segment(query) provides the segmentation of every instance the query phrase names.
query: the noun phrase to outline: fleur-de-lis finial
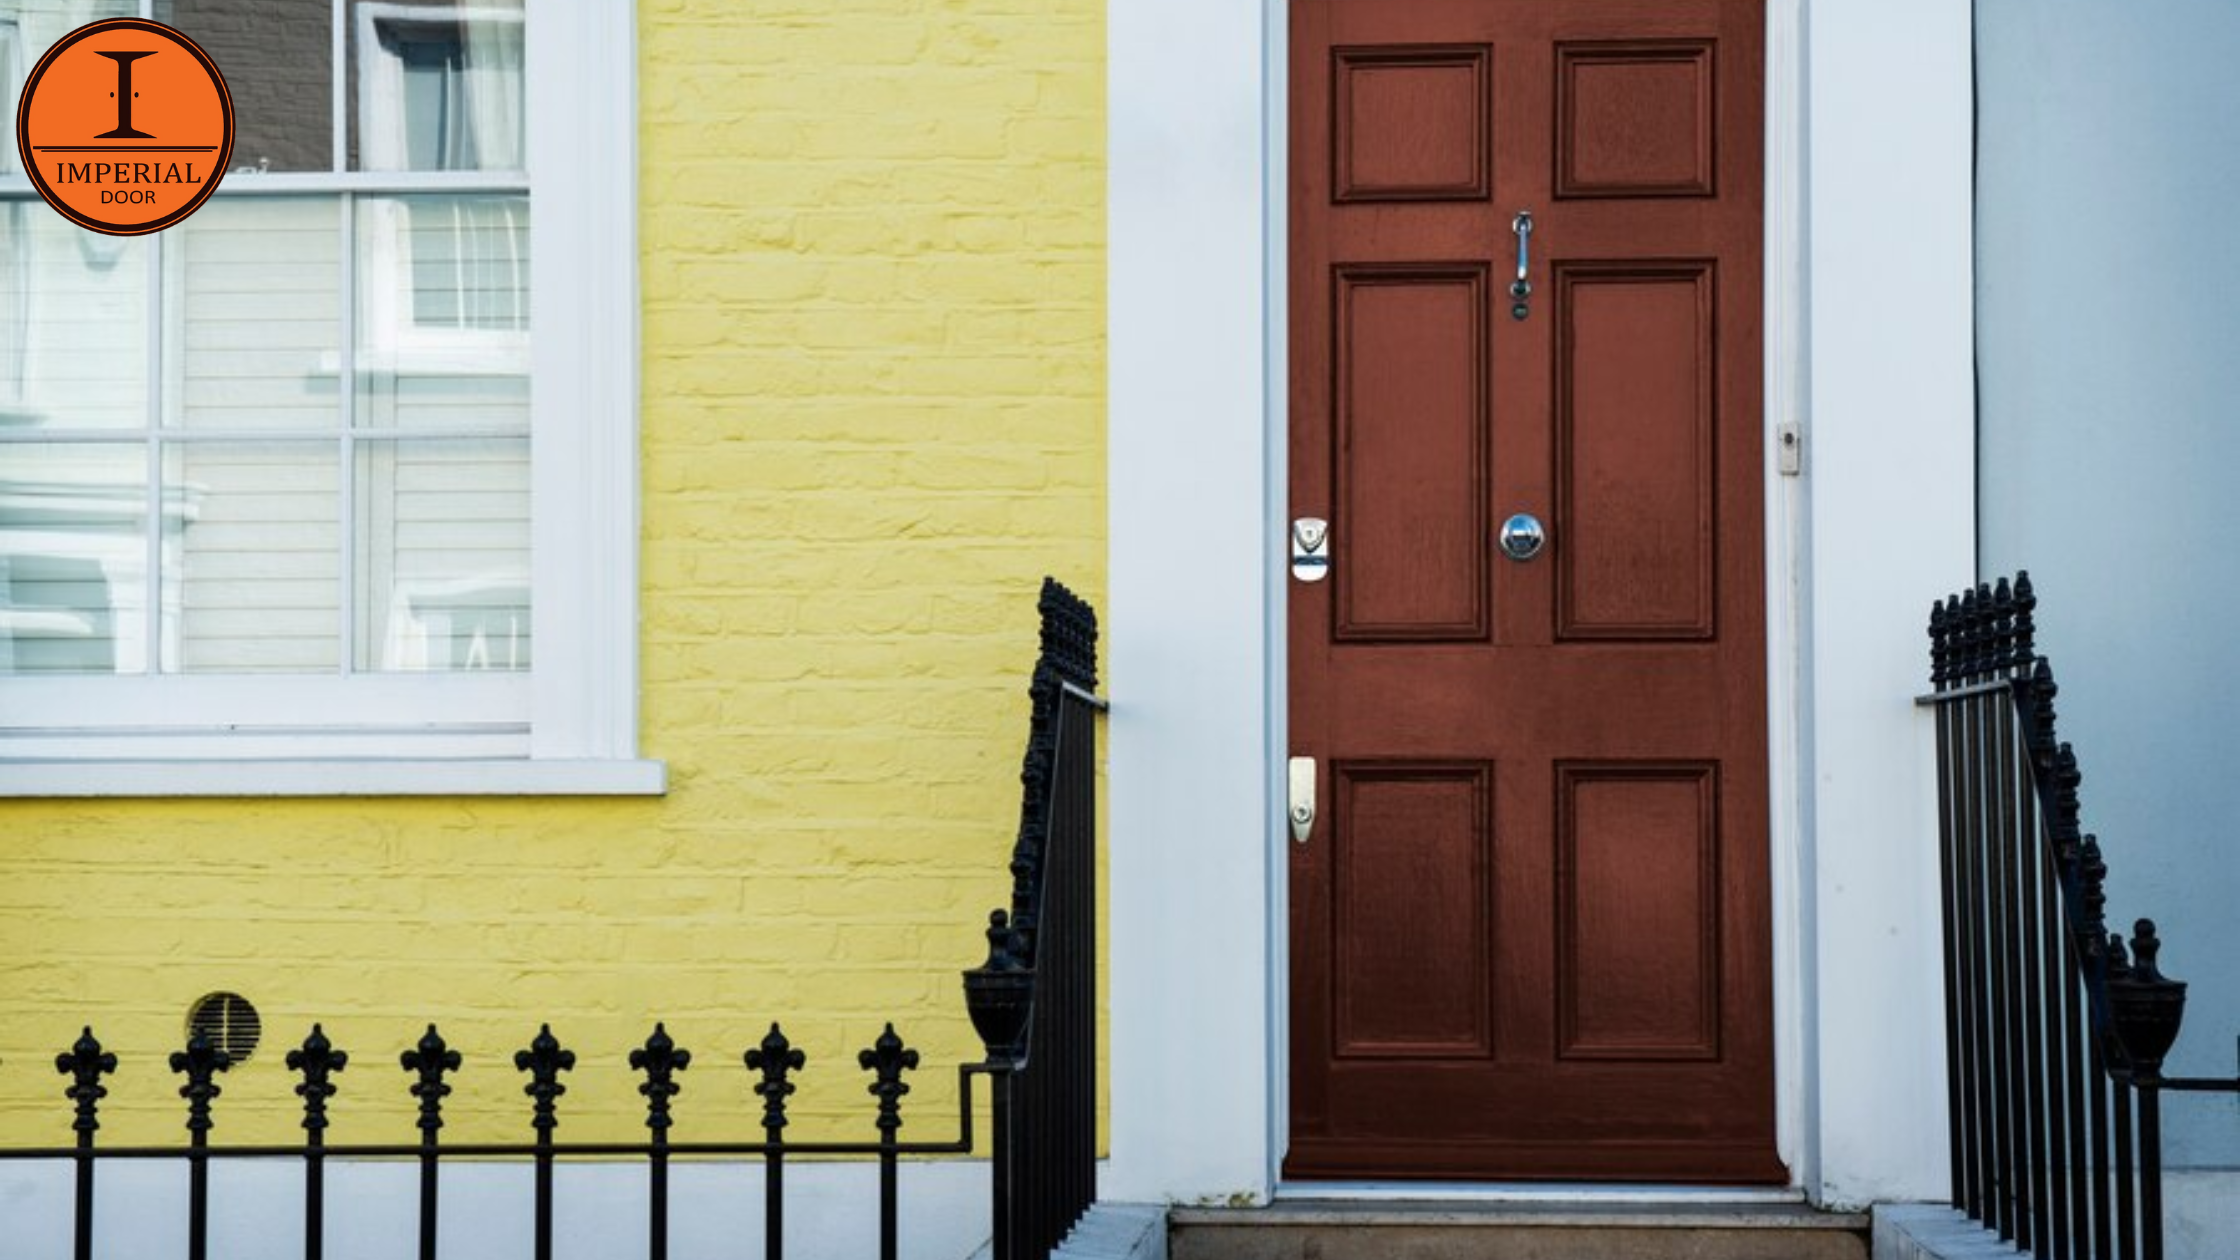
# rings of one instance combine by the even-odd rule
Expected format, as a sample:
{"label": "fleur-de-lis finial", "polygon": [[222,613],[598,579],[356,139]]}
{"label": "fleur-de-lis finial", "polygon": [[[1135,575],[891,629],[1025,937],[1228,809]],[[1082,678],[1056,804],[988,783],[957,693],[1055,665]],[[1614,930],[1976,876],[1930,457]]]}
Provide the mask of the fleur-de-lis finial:
{"label": "fleur-de-lis finial", "polygon": [[214,1078],[232,1066],[232,1056],[214,1044],[204,1032],[197,1030],[190,1037],[183,1051],[173,1052],[168,1058],[172,1072],[185,1074],[186,1082],[179,1090],[180,1096],[189,1102],[189,1114],[186,1127],[198,1139],[212,1128],[211,1102],[222,1093]]}
{"label": "fleur-de-lis finial", "polygon": [[329,1126],[325,1104],[339,1091],[329,1078],[347,1068],[348,1053],[334,1047],[317,1022],[300,1048],[288,1050],[284,1066],[303,1075],[304,1079],[293,1091],[304,1100],[305,1115],[301,1126],[317,1135]]}
{"label": "fleur-de-lis finial", "polygon": [[534,1100],[533,1128],[543,1137],[556,1127],[556,1099],[567,1091],[558,1079],[561,1072],[574,1069],[576,1057],[575,1053],[560,1046],[547,1022],[528,1048],[515,1053],[514,1062],[517,1070],[530,1073],[531,1079],[522,1091]]}
{"label": "fleur-de-lis finial", "polygon": [[458,1071],[463,1061],[460,1053],[447,1045],[432,1022],[417,1046],[402,1053],[399,1059],[404,1070],[416,1073],[418,1078],[410,1088],[410,1092],[419,1102],[418,1127],[430,1138],[443,1124],[441,1116],[442,1099],[453,1090],[443,1079],[444,1073]]}
{"label": "fleur-de-lis finial", "polygon": [[643,1047],[631,1050],[628,1056],[629,1067],[646,1073],[647,1080],[637,1088],[648,1101],[647,1127],[655,1133],[657,1139],[673,1124],[671,1101],[681,1090],[681,1085],[674,1080],[674,1074],[688,1068],[692,1057],[690,1051],[677,1046],[666,1031],[664,1023],[658,1022]]}
{"label": "fleur-de-lis finial", "polygon": [[876,1074],[867,1091],[878,1099],[878,1115],[876,1126],[883,1136],[894,1133],[901,1127],[900,1100],[911,1088],[902,1078],[903,1071],[917,1069],[920,1059],[918,1051],[906,1047],[890,1021],[872,1047],[858,1052],[859,1066]]}
{"label": "fleur-de-lis finial", "polygon": [[754,1087],[754,1091],[764,1102],[763,1126],[774,1141],[786,1124],[786,1097],[795,1092],[796,1086],[787,1079],[790,1072],[804,1069],[806,1060],[805,1053],[791,1046],[778,1023],[774,1022],[759,1046],[745,1052],[744,1060],[748,1069],[760,1072],[762,1078]]}
{"label": "fleur-de-lis finial", "polygon": [[109,1092],[99,1081],[102,1076],[116,1072],[118,1062],[115,1054],[106,1052],[87,1025],[70,1050],[56,1056],[56,1067],[59,1073],[73,1079],[63,1092],[75,1105],[74,1131],[88,1135],[100,1128],[97,1113],[99,1100]]}

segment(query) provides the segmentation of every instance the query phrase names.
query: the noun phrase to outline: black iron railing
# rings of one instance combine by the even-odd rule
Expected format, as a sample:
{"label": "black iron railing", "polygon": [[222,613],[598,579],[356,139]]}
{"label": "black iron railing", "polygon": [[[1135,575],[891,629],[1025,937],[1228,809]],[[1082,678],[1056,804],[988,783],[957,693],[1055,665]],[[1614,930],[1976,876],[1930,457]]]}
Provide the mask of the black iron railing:
{"label": "black iron railing", "polygon": [[[986,1047],[986,1061],[960,1065],[956,1138],[901,1141],[902,1103],[919,1058],[892,1026],[855,1057],[874,1101],[875,1142],[790,1141],[786,1137],[788,1103],[809,1060],[775,1022],[760,1043],[739,1056],[763,1105],[759,1140],[672,1142],[673,1107],[695,1058],[659,1025],[626,1057],[646,1101],[644,1142],[561,1142],[561,1102],[577,1060],[546,1024],[512,1060],[530,1103],[529,1143],[443,1143],[444,1102],[466,1062],[433,1025],[394,1061],[417,1105],[416,1142],[329,1144],[327,1107],[342,1085],[370,1071],[315,1026],[285,1060],[302,1103],[301,1144],[224,1146],[210,1141],[230,1056],[199,1030],[168,1060],[186,1104],[187,1145],[99,1146],[100,1106],[119,1061],[88,1029],[55,1063],[73,1111],[72,1146],[0,1148],[0,1161],[61,1160],[74,1164],[71,1235],[74,1260],[92,1260],[100,1168],[116,1160],[185,1162],[188,1171],[186,1256],[205,1260],[209,1251],[210,1166],[219,1161],[301,1161],[302,1255],[320,1260],[328,1231],[327,1164],[336,1158],[413,1159],[418,1165],[417,1256],[437,1260],[439,1191],[446,1161],[498,1158],[527,1160],[534,1171],[532,1230],[537,1260],[554,1254],[554,1167],[561,1159],[643,1160],[647,1182],[649,1257],[667,1260],[670,1216],[669,1171],[672,1160],[750,1157],[762,1165],[766,1260],[784,1255],[784,1175],[788,1156],[862,1156],[878,1161],[880,1257],[894,1260],[899,1239],[898,1177],[903,1157],[972,1153],[975,1076],[990,1078],[993,1260],[1044,1260],[1095,1197],[1095,715],[1106,707],[1094,694],[1096,625],[1093,609],[1053,580],[1040,594],[1041,647],[1030,685],[1032,716],[1022,772],[1022,821],[1011,859],[1012,903],[990,917],[988,962],[963,974],[968,1012]],[[274,1204],[274,1219],[289,1219],[289,1205]]]}
{"label": "black iron railing", "polygon": [[2034,651],[2036,596],[2026,573],[1937,602],[1930,615],[1933,691],[1919,700],[1935,709],[1939,781],[1948,1083],[1953,1204],[2027,1253],[2052,1260],[2162,1260],[2160,1094],[2168,1090],[2240,1090],[2240,1082],[2163,1077],[2160,1067],[2179,1030],[2186,987],[2158,971],[2160,941],[2153,921],[2139,919],[2130,942],[2106,929],[2105,858],[2097,838],[2080,832],[2076,754],[2055,732],[2056,687],[2049,662]]}

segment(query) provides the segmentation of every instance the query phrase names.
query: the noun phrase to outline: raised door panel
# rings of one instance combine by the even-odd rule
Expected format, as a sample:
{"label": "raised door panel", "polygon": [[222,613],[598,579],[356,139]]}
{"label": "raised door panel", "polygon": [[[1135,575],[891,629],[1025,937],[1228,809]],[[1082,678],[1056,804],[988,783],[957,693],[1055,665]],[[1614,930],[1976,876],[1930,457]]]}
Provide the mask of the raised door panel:
{"label": "raised door panel", "polygon": [[1331,546],[1346,559],[1337,571],[1334,639],[1347,643],[1484,639],[1489,626],[1488,551],[1487,268],[1482,265],[1342,265],[1335,274],[1335,419],[1333,459],[1337,507]]}
{"label": "raised door panel", "polygon": [[1559,523],[1557,637],[1566,640],[1703,640],[1715,637],[1717,529],[1714,271],[1708,260],[1672,263],[1566,263],[1558,266],[1555,281],[1562,318],[1557,349],[1556,454]]}

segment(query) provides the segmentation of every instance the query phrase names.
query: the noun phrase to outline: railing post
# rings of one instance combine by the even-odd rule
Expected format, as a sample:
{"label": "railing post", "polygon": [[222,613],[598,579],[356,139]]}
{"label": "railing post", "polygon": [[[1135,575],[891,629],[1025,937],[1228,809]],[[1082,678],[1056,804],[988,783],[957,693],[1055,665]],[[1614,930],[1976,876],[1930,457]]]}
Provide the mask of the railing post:
{"label": "railing post", "polygon": [[762,1078],[754,1087],[754,1092],[764,1100],[764,1124],[768,1148],[765,1153],[766,1242],[764,1260],[783,1260],[783,1130],[786,1126],[786,1099],[797,1087],[788,1079],[789,1073],[805,1068],[805,1053],[791,1045],[775,1021],[760,1046],[745,1052],[746,1067],[761,1073]]}
{"label": "railing post", "polygon": [[2135,924],[2129,966],[2111,969],[2108,986],[2114,1035],[2123,1048],[2132,1082],[2139,1092],[2138,1151],[2142,1260],[2162,1260],[2163,1249],[2159,1105],[2161,1066],[2182,1025],[2187,985],[2161,975],[2158,965],[2160,942],[2154,922],[2141,918]]}
{"label": "railing post", "polygon": [[419,1205],[419,1260],[437,1260],[438,1246],[439,1162],[439,1132],[442,1127],[441,1101],[453,1088],[442,1080],[445,1073],[459,1070],[463,1060],[458,1051],[448,1048],[432,1022],[416,1047],[403,1052],[399,1059],[404,1070],[418,1074],[409,1091],[420,1103],[417,1124],[421,1134]]}
{"label": "railing post", "polygon": [[1032,1020],[1035,976],[1022,959],[1023,942],[1003,909],[992,911],[986,934],[990,952],[983,966],[963,973],[968,1014],[986,1049],[986,1067],[991,1079],[991,1197],[993,1260],[1014,1260],[1014,1244],[1012,1186],[1016,1153],[1011,1137],[1013,1076],[1025,1059],[1028,1030]]}
{"label": "railing post", "polygon": [[575,1067],[576,1055],[560,1046],[547,1022],[528,1048],[515,1052],[514,1061],[517,1071],[529,1072],[531,1079],[522,1091],[535,1103],[532,1125],[535,1132],[534,1181],[534,1254],[537,1260],[551,1260],[553,1249],[553,1132],[557,1126],[556,1101],[566,1090],[558,1075]]}
{"label": "railing post", "polygon": [[231,1055],[212,1044],[205,1033],[197,1031],[191,1035],[184,1050],[169,1055],[170,1070],[187,1076],[178,1093],[189,1103],[186,1125],[190,1135],[188,1260],[207,1260],[208,1184],[207,1135],[213,1124],[210,1104],[222,1092],[213,1078],[231,1066]]}
{"label": "railing post", "polygon": [[880,1137],[880,1260],[898,1260],[898,1155],[896,1149],[900,1124],[900,1099],[911,1090],[901,1077],[904,1071],[917,1069],[920,1057],[917,1050],[906,1048],[890,1021],[872,1048],[859,1052],[859,1066],[874,1073],[875,1079],[867,1089],[878,1101],[877,1127]]}
{"label": "railing post", "polygon": [[324,1133],[329,1123],[326,1113],[327,1101],[338,1091],[330,1076],[347,1068],[348,1052],[334,1048],[317,1022],[300,1049],[291,1049],[284,1058],[287,1069],[302,1073],[304,1080],[293,1089],[304,1101],[305,1114],[302,1125],[306,1132],[304,1260],[320,1260],[323,1255],[323,1193]]}
{"label": "railing post", "polygon": [[117,1056],[104,1050],[88,1025],[72,1048],[56,1057],[57,1072],[73,1079],[63,1093],[74,1105],[75,1113],[72,1125],[75,1134],[73,1250],[74,1260],[91,1260],[93,1253],[93,1213],[95,1194],[95,1134],[99,1128],[98,1103],[108,1093],[99,1078],[117,1071]]}
{"label": "railing post", "polygon": [[627,1059],[631,1068],[645,1072],[647,1079],[638,1089],[648,1100],[647,1127],[650,1135],[649,1170],[649,1260],[666,1260],[668,1215],[668,1131],[672,1124],[671,1101],[681,1090],[673,1075],[690,1067],[691,1053],[676,1046],[659,1021],[643,1047],[631,1051]]}

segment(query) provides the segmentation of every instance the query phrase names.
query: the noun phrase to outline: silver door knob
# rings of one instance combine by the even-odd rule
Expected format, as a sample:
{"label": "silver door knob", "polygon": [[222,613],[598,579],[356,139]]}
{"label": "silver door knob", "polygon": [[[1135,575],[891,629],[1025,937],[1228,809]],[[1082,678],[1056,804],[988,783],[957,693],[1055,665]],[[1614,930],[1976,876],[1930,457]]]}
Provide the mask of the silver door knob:
{"label": "silver door knob", "polygon": [[1498,535],[1499,547],[1508,558],[1520,562],[1532,560],[1544,549],[1547,539],[1546,530],[1538,518],[1530,514],[1519,513],[1502,522]]}

